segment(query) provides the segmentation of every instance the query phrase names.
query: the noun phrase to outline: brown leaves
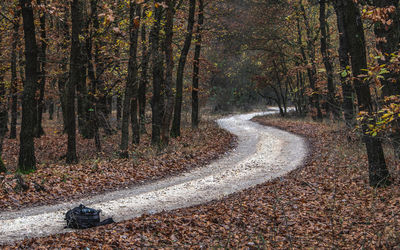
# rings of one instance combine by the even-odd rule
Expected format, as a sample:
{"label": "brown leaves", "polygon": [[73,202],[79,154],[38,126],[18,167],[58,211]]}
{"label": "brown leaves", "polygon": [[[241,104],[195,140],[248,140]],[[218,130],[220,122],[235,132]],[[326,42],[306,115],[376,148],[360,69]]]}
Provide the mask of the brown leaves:
{"label": "brown leaves", "polygon": [[344,128],[335,125],[310,122],[269,118],[256,120],[265,124],[280,127],[310,139],[311,154],[304,166],[283,177],[227,197],[223,200],[211,202],[207,204],[151,215],[144,215],[136,219],[97,228],[19,242],[13,247],[34,248],[42,247],[51,248],[102,248],[106,247],[120,248],[251,248],[275,249],[306,248],[314,249],[341,248],[347,249],[362,248],[391,249],[400,243],[400,202],[399,179],[397,175],[395,183],[386,189],[374,190],[367,185],[368,176],[367,161],[363,144],[358,140],[350,143],[345,139],[349,136]]}
{"label": "brown leaves", "polygon": [[[33,205],[48,204],[63,200],[68,200],[102,192],[145,182],[145,181],[158,179],[170,175],[176,174],[193,167],[204,164],[224,153],[230,148],[233,136],[226,132],[219,129],[213,124],[205,124],[198,130],[193,131],[189,129],[184,129],[182,137],[171,140],[170,146],[160,152],[150,146],[150,137],[144,136],[140,146],[132,149],[133,156],[131,160],[120,159],[116,157],[120,135],[118,134],[105,138],[103,143],[105,151],[97,155],[93,142],[79,138],[78,144],[80,163],[75,165],[64,165],[62,155],[65,151],[65,137],[47,130],[46,136],[36,140],[36,158],[42,162],[35,173],[23,177],[28,188],[24,193],[17,187],[14,175],[7,175],[0,179],[0,209],[7,210]],[[12,142],[5,151],[7,160],[15,158],[18,152],[17,143]]]}

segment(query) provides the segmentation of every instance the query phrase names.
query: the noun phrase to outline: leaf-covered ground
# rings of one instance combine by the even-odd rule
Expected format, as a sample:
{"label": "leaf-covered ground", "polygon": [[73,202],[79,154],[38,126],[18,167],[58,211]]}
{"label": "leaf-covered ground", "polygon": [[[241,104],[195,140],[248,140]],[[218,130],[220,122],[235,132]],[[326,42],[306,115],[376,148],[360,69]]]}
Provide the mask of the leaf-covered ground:
{"label": "leaf-covered ground", "polygon": [[[213,123],[206,123],[201,125],[200,130],[183,129],[181,138],[171,139],[170,145],[166,149],[159,151],[150,146],[150,136],[143,136],[141,144],[131,150],[133,156],[129,159],[122,159],[118,157],[119,134],[106,137],[102,141],[103,151],[97,154],[93,140],[86,140],[78,136],[77,149],[81,162],[76,165],[65,165],[62,157],[66,151],[66,136],[61,134],[56,125],[49,125],[46,129],[46,135],[35,140],[36,150],[36,156],[39,162],[37,171],[23,177],[27,190],[23,191],[21,186],[14,174],[0,175],[0,210],[10,210],[28,206],[46,204],[73,199],[110,190],[114,190],[179,173],[188,169],[204,164],[226,152],[234,145],[234,136],[225,131],[220,129]],[[7,139],[5,143],[4,158],[7,165],[14,169],[17,161],[18,153],[18,141]]]}
{"label": "leaf-covered ground", "polygon": [[390,160],[391,170],[395,177],[393,185],[387,188],[375,190],[368,186],[367,160],[361,142],[353,135],[346,132],[335,124],[320,124],[312,122],[266,118],[255,118],[261,123],[282,128],[309,138],[311,151],[308,161],[300,168],[283,177],[233,195],[219,201],[214,201],[207,204],[151,215],[144,215],[139,218],[106,226],[64,234],[22,241],[17,243],[9,248],[79,248],[90,247],[90,249],[105,248],[121,249],[143,247],[209,248],[214,247],[239,248],[314,248],[336,248],[351,249],[364,248],[391,249],[400,245],[400,214],[399,166]]}

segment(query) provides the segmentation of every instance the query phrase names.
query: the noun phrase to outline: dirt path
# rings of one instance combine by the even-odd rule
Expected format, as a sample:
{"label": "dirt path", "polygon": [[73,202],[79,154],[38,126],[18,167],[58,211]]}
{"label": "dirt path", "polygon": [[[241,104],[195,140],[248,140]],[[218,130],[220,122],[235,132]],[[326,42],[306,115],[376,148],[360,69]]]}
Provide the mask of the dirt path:
{"label": "dirt path", "polygon": [[227,195],[265,182],[271,179],[285,174],[301,164],[307,153],[306,142],[300,137],[278,129],[262,126],[249,120],[255,116],[276,113],[276,109],[268,112],[232,116],[218,120],[218,124],[223,128],[238,136],[238,144],[237,148],[220,159],[215,161],[208,165],[177,176],[165,179],[152,183],[128,189],[108,193],[68,203],[24,209],[19,211],[0,213],[0,244],[8,242],[20,240],[26,237],[35,237],[71,231],[70,229],[65,229],[64,213],[69,209],[82,203],[93,208],[101,209],[104,217],[113,217],[115,221],[137,217],[145,213],[154,213],[198,204],[221,198]]}

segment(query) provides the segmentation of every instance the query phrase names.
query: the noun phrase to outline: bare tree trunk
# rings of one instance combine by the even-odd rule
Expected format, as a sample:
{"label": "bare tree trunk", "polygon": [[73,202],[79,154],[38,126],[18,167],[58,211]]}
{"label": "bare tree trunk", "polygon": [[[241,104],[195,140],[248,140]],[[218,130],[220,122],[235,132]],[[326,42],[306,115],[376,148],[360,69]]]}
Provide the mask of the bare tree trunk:
{"label": "bare tree trunk", "polygon": [[26,172],[34,171],[36,168],[36,163],[34,147],[34,128],[36,121],[36,104],[35,97],[37,82],[37,48],[36,39],[34,18],[31,0],[19,0],[22,12],[25,46],[25,56],[26,60],[25,71],[26,76],[25,77],[24,87],[22,99],[22,117],[20,137],[20,148],[18,166],[19,171]]}
{"label": "bare tree trunk", "polygon": [[[7,170],[2,160],[3,142],[5,135],[7,132],[7,125],[8,119],[6,91],[4,79],[4,75],[6,71],[5,69],[0,69],[0,173],[4,172],[8,171]],[[2,34],[0,34],[0,45],[2,41]]]}
{"label": "bare tree trunk", "polygon": [[129,135],[129,118],[131,115],[136,117],[131,117],[132,126],[133,132],[133,143],[139,143],[139,133],[138,129],[134,128],[134,124],[137,124],[137,99],[133,98],[133,95],[137,94],[135,90],[137,87],[137,54],[138,32],[138,27],[135,23],[136,13],[140,14],[140,6],[139,8],[139,12],[137,12],[137,7],[135,2],[130,1],[130,18],[129,16],[130,23],[129,27],[130,41],[129,59],[128,72],[128,77],[126,82],[125,93],[123,102],[122,121],[121,138],[120,151],[120,157],[126,158],[129,156],[127,151],[128,147]]}
{"label": "bare tree trunk", "polygon": [[79,38],[82,32],[82,12],[81,8],[82,6],[80,0],[73,0],[71,3],[72,34],[71,41],[71,48],[70,71],[70,78],[66,85],[66,110],[68,142],[68,146],[66,160],[67,164],[73,164],[78,162],[76,151],[76,125],[75,102],[75,91],[76,87],[81,81],[80,71],[82,62],[81,48],[81,44]]}
{"label": "bare tree trunk", "polygon": [[[160,49],[160,36],[162,13],[162,8],[154,7],[155,17],[155,21],[152,28],[150,35],[151,40],[152,58],[152,63],[153,67],[152,71],[153,79],[153,88],[152,109],[152,145],[156,146],[160,146],[160,134],[162,123],[162,115],[163,103],[162,99],[161,92],[163,81],[163,64],[162,55]],[[157,5],[162,1],[156,0]]]}
{"label": "bare tree trunk", "polygon": [[324,65],[326,70],[328,95],[327,96],[327,114],[332,113],[337,118],[338,114],[336,106],[335,95],[335,88],[333,80],[333,67],[329,52],[328,47],[327,35],[329,27],[327,26],[326,13],[326,0],[319,0],[320,8],[320,13],[319,18],[320,22],[321,42],[321,52],[323,59]]}
{"label": "bare tree trunk", "polygon": [[[139,114],[140,132],[142,133],[146,133],[145,122],[145,117],[146,99],[146,95],[148,80],[148,67],[150,55],[150,51],[148,49],[148,45],[146,37],[146,25],[142,25],[141,30],[142,55],[141,64],[141,76],[138,93],[139,110]],[[143,8],[143,12],[142,15],[144,18],[145,14],[146,8]]]}
{"label": "bare tree trunk", "polygon": [[[44,10],[40,15],[40,34],[41,46],[39,54],[40,77],[39,88],[39,98],[37,101],[37,118],[35,132],[35,136],[38,138],[45,134],[42,126],[42,122],[44,103],[44,96],[46,77],[46,54],[47,46],[46,23],[46,13]],[[37,0],[37,5],[43,5],[44,8],[46,8],[47,0]]]}
{"label": "bare tree trunk", "polygon": [[173,66],[174,68],[173,53],[172,43],[173,37],[173,26],[175,10],[175,1],[171,0],[167,0],[166,3],[168,7],[166,14],[165,35],[164,47],[165,53],[166,62],[165,85],[166,104],[164,109],[161,133],[161,145],[164,147],[168,145],[169,141],[169,135],[173,109],[174,104],[172,87],[173,85]]}
{"label": "bare tree trunk", "polygon": [[184,44],[180,55],[177,72],[176,89],[175,101],[174,108],[174,116],[172,124],[171,133],[171,137],[176,137],[180,136],[181,124],[182,103],[183,99],[183,80],[186,61],[189,50],[191,45],[192,39],[195,12],[196,8],[196,0],[189,0],[189,9],[188,20],[187,31]]}
{"label": "bare tree trunk", "polygon": [[17,48],[19,37],[19,29],[20,17],[21,13],[19,10],[15,10],[14,14],[13,37],[11,53],[11,97],[12,101],[11,106],[11,114],[10,135],[10,139],[15,139],[17,134],[16,129],[17,122],[18,94],[18,86],[17,71]]}
{"label": "bare tree trunk", "polygon": [[197,26],[196,37],[196,42],[194,58],[193,66],[193,70],[192,93],[192,114],[191,119],[193,128],[197,128],[199,123],[199,99],[198,95],[199,89],[199,72],[200,58],[202,38],[202,28],[204,21],[204,5],[203,0],[198,0],[199,5]]}
{"label": "bare tree trunk", "polygon": [[[131,30],[133,36],[131,40],[130,62],[128,68],[128,80],[132,86],[131,114],[132,139],[132,144],[139,144],[140,140],[140,129],[138,115],[138,87],[139,83],[138,74],[138,63],[137,56],[138,40],[140,23],[141,11],[141,5],[137,4],[136,7],[136,15],[132,20],[133,30]],[[129,75],[129,71],[131,71],[131,75]]]}

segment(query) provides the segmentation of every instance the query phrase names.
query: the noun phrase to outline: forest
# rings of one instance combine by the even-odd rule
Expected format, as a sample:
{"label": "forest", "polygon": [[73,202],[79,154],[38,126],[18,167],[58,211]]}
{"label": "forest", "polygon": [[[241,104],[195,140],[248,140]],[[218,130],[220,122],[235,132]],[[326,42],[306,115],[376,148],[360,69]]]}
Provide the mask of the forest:
{"label": "forest", "polygon": [[[400,6],[397,0],[64,0],[9,0],[0,2],[0,247],[7,249],[31,248],[102,249],[162,248],[291,249],[305,248],[364,249],[396,249],[400,246]],[[80,204],[95,208],[105,218],[113,218],[113,224],[71,229],[65,213]]]}

